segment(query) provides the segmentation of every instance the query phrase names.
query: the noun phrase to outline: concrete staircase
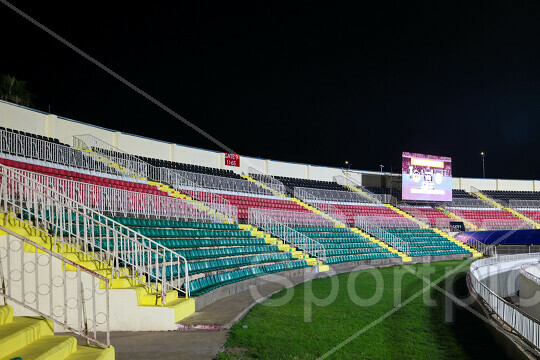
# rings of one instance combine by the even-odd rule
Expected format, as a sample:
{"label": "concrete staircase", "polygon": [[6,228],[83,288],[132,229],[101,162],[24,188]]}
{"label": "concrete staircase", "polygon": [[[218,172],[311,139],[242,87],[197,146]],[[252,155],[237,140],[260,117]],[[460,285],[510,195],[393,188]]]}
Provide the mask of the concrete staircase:
{"label": "concrete staircase", "polygon": [[11,359],[20,358],[24,360],[30,359],[51,360],[115,360],[115,352],[114,347],[104,348],[93,346],[85,346],[77,345],[77,338],[67,335],[54,335],[53,324],[50,320],[40,317],[13,316],[13,308],[8,305],[0,305],[0,359]]}
{"label": "concrete staircase", "polygon": [[[178,298],[178,291],[168,291],[164,304],[161,304],[161,293],[157,292],[152,288],[120,273],[115,272],[113,277],[113,269],[105,262],[97,260],[74,247],[54,245],[54,238],[48,234],[31,226],[25,222],[16,218],[11,214],[0,213],[0,224],[5,224],[6,228],[38,244],[43,246],[84,267],[110,279],[110,294],[112,299],[117,298],[118,303],[110,302],[111,310],[118,308],[117,314],[124,311],[125,317],[136,316],[128,311],[134,311],[138,312],[142,322],[145,316],[154,317],[154,321],[147,330],[171,330],[175,328],[175,323],[195,312],[195,300],[191,298]],[[118,319],[118,326],[111,324],[111,330],[137,330],[137,325],[129,321],[131,328],[126,328],[124,319]],[[30,253],[35,252],[35,247],[25,243],[24,251]],[[0,238],[5,237],[7,233],[0,230]],[[67,271],[75,271],[75,267],[67,266]],[[161,289],[160,284],[156,284],[156,288]],[[139,275],[141,281],[147,280]],[[105,288],[103,282],[100,287]],[[136,273],[130,275],[137,277]]]}
{"label": "concrete staircase", "polygon": [[359,234],[366,238],[370,241],[380,246],[389,250],[390,252],[398,254],[402,260],[402,262],[411,262],[412,258],[407,254],[398,250],[393,247],[382,241],[377,239],[371,235],[360,229],[356,228],[351,228],[351,231],[355,233]]}
{"label": "concrete staircase", "polygon": [[246,231],[250,231],[253,236],[264,239],[267,244],[277,245],[279,250],[285,252],[290,252],[293,258],[298,259],[304,259],[309,266],[317,266],[320,272],[329,271],[329,266],[324,264],[322,261],[318,261],[317,259],[312,257],[308,254],[305,254],[301,251],[289,245],[284,243],[283,241],[273,237],[269,234],[262,231],[251,225],[247,224],[240,224],[239,226],[242,230]]}

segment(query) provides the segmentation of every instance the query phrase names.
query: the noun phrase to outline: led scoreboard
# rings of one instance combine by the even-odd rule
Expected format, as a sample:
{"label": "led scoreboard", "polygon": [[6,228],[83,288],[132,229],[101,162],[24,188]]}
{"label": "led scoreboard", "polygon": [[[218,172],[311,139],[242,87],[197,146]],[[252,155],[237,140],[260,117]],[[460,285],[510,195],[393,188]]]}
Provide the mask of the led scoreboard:
{"label": "led scoreboard", "polygon": [[419,154],[416,153],[402,152],[402,196],[403,200],[438,201],[452,201],[452,186],[451,163],[451,158],[438,156]]}

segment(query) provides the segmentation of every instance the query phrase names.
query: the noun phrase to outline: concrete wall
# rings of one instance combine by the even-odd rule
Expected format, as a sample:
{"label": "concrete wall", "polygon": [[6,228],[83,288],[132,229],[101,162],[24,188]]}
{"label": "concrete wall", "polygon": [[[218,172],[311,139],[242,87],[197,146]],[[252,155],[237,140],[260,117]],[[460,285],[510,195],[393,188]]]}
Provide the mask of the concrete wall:
{"label": "concrete wall", "polygon": [[[333,181],[334,176],[343,175],[343,170],[338,168],[264,159],[241,155],[240,168],[225,166],[223,153],[214,151],[191,147],[119,132],[59,117],[0,101],[0,126],[51,137],[56,137],[62,142],[73,145],[73,136],[77,135],[90,134],[122,150],[132,154],[191,164],[232,170],[238,173],[248,173],[249,167],[253,167],[265,173],[272,175],[303,178],[328,181]],[[540,180],[475,179],[471,178],[453,178],[453,188],[470,191],[471,186],[484,190],[517,190],[540,191]],[[380,186],[384,183],[383,179],[384,175],[374,171],[351,170],[351,176],[358,182],[367,186]]]}

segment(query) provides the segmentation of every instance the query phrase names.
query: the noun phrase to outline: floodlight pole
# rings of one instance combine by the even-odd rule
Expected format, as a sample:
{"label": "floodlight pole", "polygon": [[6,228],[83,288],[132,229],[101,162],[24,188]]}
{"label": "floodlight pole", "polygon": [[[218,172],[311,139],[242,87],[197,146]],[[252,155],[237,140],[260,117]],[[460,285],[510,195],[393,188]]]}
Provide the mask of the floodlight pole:
{"label": "floodlight pole", "polygon": [[483,178],[485,178],[485,153],[483,152],[481,152],[482,158],[482,162],[483,174]]}

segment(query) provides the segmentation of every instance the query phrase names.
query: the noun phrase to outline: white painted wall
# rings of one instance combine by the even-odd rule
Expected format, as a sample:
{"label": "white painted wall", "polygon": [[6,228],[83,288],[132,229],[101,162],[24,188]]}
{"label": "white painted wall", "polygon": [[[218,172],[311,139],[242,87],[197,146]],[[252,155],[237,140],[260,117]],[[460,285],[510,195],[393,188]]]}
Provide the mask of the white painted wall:
{"label": "white painted wall", "polygon": [[[62,142],[72,145],[74,135],[90,134],[127,152],[132,154],[191,164],[232,170],[238,173],[247,173],[250,166],[271,175],[294,177],[328,181],[333,181],[334,176],[343,174],[342,170],[338,168],[265,159],[261,159],[248,156],[241,156],[239,168],[224,166],[224,153],[191,147],[119,132],[43,113],[0,101],[0,126],[51,137],[56,137]],[[469,191],[471,186],[484,190],[507,190],[540,191],[540,180],[477,179],[473,178],[453,178],[453,188]],[[357,182],[362,183],[362,176],[368,174],[377,176],[379,173],[371,171],[353,170],[352,175]]]}

